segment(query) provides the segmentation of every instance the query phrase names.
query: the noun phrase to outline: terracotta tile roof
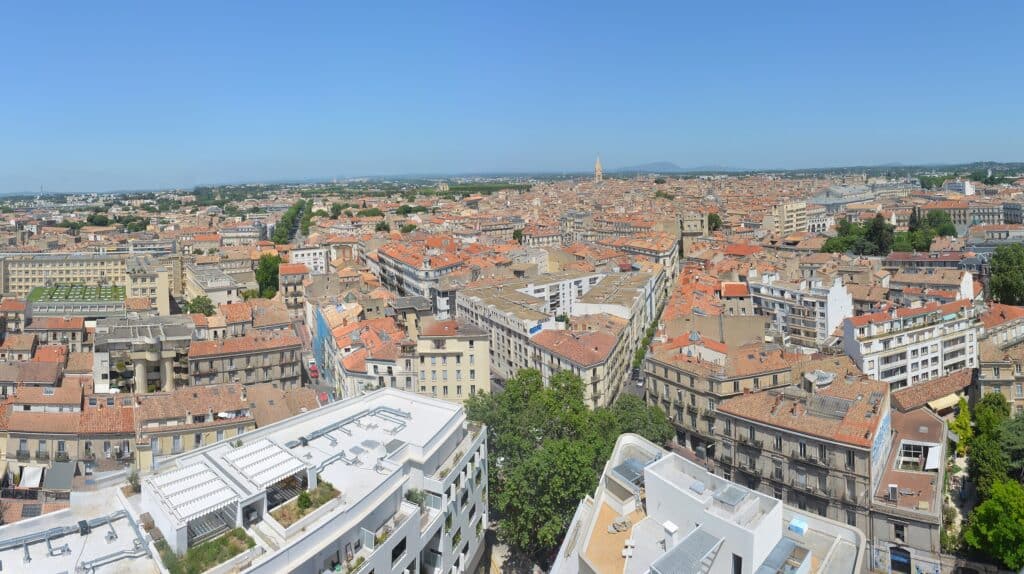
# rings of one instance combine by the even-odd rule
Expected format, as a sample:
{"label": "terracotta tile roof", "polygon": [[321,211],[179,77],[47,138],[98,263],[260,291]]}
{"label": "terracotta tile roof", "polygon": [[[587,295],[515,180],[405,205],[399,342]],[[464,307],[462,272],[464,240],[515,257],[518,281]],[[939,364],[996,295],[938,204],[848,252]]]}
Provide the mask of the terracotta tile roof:
{"label": "terracotta tile roof", "polygon": [[66,366],[66,373],[73,374],[79,373],[92,375],[94,357],[92,352],[73,352],[69,354]]}
{"label": "terracotta tile roof", "polygon": [[0,346],[0,350],[5,351],[28,351],[32,350],[36,343],[36,334],[27,333],[25,334],[8,334],[2,346]]}
{"label": "terracotta tile roof", "polygon": [[180,388],[168,393],[152,393],[138,396],[137,420],[141,424],[153,421],[185,418],[187,411],[194,415],[206,415],[211,409],[214,414],[224,411],[236,411],[248,408],[248,401],[242,398],[242,386],[234,384],[195,386]]}
{"label": "terracotta tile roof", "polygon": [[722,297],[746,297],[750,295],[749,289],[747,283],[737,282],[722,282],[721,287],[721,293]]}
{"label": "terracotta tile roof", "polygon": [[304,275],[310,273],[309,269],[304,263],[282,263],[279,267],[279,275]]}
{"label": "terracotta tile roof", "polygon": [[251,307],[245,302],[238,302],[234,303],[221,304],[218,309],[220,313],[224,317],[226,324],[249,323],[252,319]]}
{"label": "terracotta tile roof", "polygon": [[990,303],[986,312],[980,315],[980,320],[987,330],[1006,323],[1024,319],[1024,307],[1014,306],[998,303]]}
{"label": "terracotta tile roof", "polygon": [[21,383],[25,382],[34,384],[55,385],[60,379],[62,365],[55,363],[27,361],[0,363],[0,382],[15,383]]}
{"label": "terracotta tile roof", "polygon": [[216,340],[192,341],[190,346],[189,359],[222,355],[255,353],[301,347],[301,341],[296,335],[289,333],[276,333],[274,334],[262,334]]}
{"label": "terracotta tile roof", "polygon": [[[867,449],[872,445],[875,433],[884,413],[888,408],[886,383],[862,377],[847,377],[838,377],[828,386],[813,393],[809,393],[797,387],[788,387],[757,393],[747,393],[724,400],[716,407],[719,412],[771,426]],[[818,397],[842,399],[842,403],[847,407],[843,416],[825,416],[815,407]]]}
{"label": "terracotta tile roof", "polygon": [[574,331],[549,329],[541,331],[531,339],[534,344],[557,356],[565,359],[581,367],[588,367],[600,364],[607,360],[618,341],[616,337],[608,333],[592,331]]}
{"label": "terracotta tile roof", "polygon": [[25,326],[25,331],[33,330],[54,331],[80,331],[85,329],[84,317],[72,317],[68,318],[62,317],[38,317],[33,319]]}
{"label": "terracotta tile roof", "polygon": [[87,397],[80,417],[79,432],[84,435],[113,434],[135,434],[135,405],[133,400],[128,406],[123,405],[121,396],[115,398],[114,406],[106,406],[107,395],[99,395],[95,406],[89,406]]}
{"label": "terracotta tile roof", "polygon": [[67,347],[60,345],[46,345],[37,347],[33,360],[40,362],[47,362],[58,363],[63,366],[67,358]]}
{"label": "terracotta tile roof", "polygon": [[23,299],[9,298],[4,298],[0,303],[0,312],[17,312],[24,313],[26,310],[27,304]]}
{"label": "terracotta tile roof", "polygon": [[973,369],[963,369],[942,377],[922,382],[894,391],[891,396],[893,406],[899,410],[905,412],[921,407],[933,400],[961,391],[971,384]]}
{"label": "terracotta tile roof", "polygon": [[130,297],[125,299],[125,309],[132,311],[143,311],[151,309],[151,302],[149,298],[143,297]]}
{"label": "terracotta tile roof", "polygon": [[286,390],[278,388],[272,383],[263,383],[247,387],[247,398],[254,412],[257,426],[262,427],[319,407],[315,391],[308,387]]}
{"label": "terracotta tile roof", "polygon": [[37,412],[19,411],[15,409],[10,412],[8,420],[8,431],[14,433],[18,432],[31,433],[60,434],[76,434],[78,431],[81,412]]}

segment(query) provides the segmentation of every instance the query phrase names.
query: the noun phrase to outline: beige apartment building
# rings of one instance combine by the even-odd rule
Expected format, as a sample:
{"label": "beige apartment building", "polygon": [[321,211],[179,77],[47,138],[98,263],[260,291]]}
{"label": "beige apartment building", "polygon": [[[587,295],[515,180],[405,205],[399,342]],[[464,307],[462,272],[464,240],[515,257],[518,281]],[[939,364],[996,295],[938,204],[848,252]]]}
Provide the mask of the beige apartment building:
{"label": "beige apartment building", "polygon": [[406,371],[418,369],[418,393],[459,403],[479,392],[490,393],[490,376],[489,337],[486,332],[472,324],[450,320],[441,321],[428,317],[420,318],[418,329],[410,329],[408,334],[415,339],[415,367]]}
{"label": "beige apartment building", "polygon": [[241,384],[254,384],[272,382],[280,384],[284,390],[301,386],[300,358],[302,351],[302,342],[294,333],[278,332],[269,332],[225,339],[192,341],[188,355],[189,377],[192,385]]}
{"label": "beige apartment building", "polygon": [[166,267],[150,255],[128,254],[70,253],[66,254],[39,254],[6,256],[0,259],[0,288],[3,292],[19,297],[24,297],[35,287],[50,285],[120,285],[126,287],[126,297],[144,297],[150,300],[152,306],[162,315],[170,314],[170,274]]}
{"label": "beige apartment building", "polygon": [[712,455],[718,437],[715,432],[718,406],[723,400],[749,392],[759,392],[793,383],[791,365],[795,358],[785,354],[777,347],[758,344],[751,344],[732,349],[719,342],[704,338],[694,331],[663,343],[655,344],[645,357],[644,368],[648,403],[659,407],[666,412],[676,429],[677,441],[701,455]]}
{"label": "beige apartment building", "polygon": [[800,232],[806,232],[808,229],[808,221],[807,206],[806,202],[792,202],[788,203],[775,205],[771,208],[770,221],[769,230],[781,236],[785,236]]}
{"label": "beige apartment building", "polygon": [[629,362],[632,357],[620,334],[624,325],[618,324],[618,332],[565,330],[544,330],[533,338],[533,368],[540,370],[546,382],[553,375],[561,371],[568,371],[580,377],[584,385],[584,402],[592,408],[605,407],[612,404],[629,378]]}
{"label": "beige apartment building", "polygon": [[877,440],[886,443],[880,448],[888,448],[889,398],[886,384],[864,377],[846,357],[811,362],[796,368],[799,384],[756,393],[743,394],[724,400],[719,407],[716,433],[720,442],[714,458],[723,476],[769,494],[803,510],[867,530],[872,486],[872,448]]}
{"label": "beige apartment building", "polygon": [[136,413],[138,454],[138,468],[142,473],[155,469],[161,459],[193,450],[256,429],[255,418],[248,401],[245,386],[231,384],[205,387],[187,387],[168,393],[156,393],[140,396]]}

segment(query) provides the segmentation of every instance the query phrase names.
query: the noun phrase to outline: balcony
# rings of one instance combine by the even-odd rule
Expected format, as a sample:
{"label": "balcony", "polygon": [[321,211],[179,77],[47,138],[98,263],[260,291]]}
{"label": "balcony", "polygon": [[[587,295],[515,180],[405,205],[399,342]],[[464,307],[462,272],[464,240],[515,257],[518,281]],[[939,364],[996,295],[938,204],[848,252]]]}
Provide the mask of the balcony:
{"label": "balcony", "polygon": [[22,450],[20,449],[16,451],[16,457],[19,462],[25,462],[29,461],[31,457],[31,453],[27,450]]}
{"label": "balcony", "polygon": [[691,404],[686,406],[686,411],[691,414],[698,414],[699,410],[697,406]]}
{"label": "balcony", "polygon": [[756,477],[761,477],[763,473],[756,465],[750,462],[741,462],[737,468],[747,474]]}
{"label": "balcony", "polygon": [[69,454],[66,452],[57,452],[54,457],[55,462],[69,462]]}
{"label": "balcony", "polygon": [[807,453],[802,455],[797,449],[790,452],[790,458],[795,461],[824,468],[832,468],[829,459],[819,459]]}
{"label": "balcony", "polygon": [[36,451],[35,456],[37,461],[47,461],[50,459],[50,455],[48,451]]}

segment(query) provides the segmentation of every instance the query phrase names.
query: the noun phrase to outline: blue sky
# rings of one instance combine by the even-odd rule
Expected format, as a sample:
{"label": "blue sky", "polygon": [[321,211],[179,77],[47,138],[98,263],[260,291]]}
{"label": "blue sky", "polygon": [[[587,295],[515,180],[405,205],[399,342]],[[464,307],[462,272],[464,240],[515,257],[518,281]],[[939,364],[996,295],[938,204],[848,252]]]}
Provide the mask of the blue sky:
{"label": "blue sky", "polygon": [[84,191],[173,187],[222,182],[341,177],[377,174],[587,170],[598,152],[608,168],[655,161],[757,168],[987,160],[1024,160],[1024,43],[1019,39],[1024,3],[955,2],[457,2],[203,2],[17,2],[5,6],[0,26],[0,193],[37,190]]}

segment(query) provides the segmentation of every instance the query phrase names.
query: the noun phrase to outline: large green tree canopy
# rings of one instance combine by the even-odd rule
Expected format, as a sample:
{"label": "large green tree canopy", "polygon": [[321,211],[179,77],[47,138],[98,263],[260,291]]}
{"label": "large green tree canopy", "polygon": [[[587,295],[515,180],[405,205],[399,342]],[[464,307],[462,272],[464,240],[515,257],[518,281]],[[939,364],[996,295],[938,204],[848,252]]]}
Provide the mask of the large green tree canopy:
{"label": "large green tree canopy", "polygon": [[499,519],[498,534],[501,540],[538,558],[559,544],[581,499],[592,493],[617,438],[623,432],[635,432],[657,443],[663,443],[672,437],[672,427],[661,409],[645,405],[638,397],[624,395],[610,408],[588,409],[584,401],[584,386],[579,377],[564,371],[551,376],[546,386],[539,371],[528,368],[507,381],[503,392],[491,395],[477,394],[466,402],[467,417],[488,425],[490,458],[494,469],[490,474],[491,503]]}
{"label": "large green tree canopy", "polygon": [[991,274],[989,285],[992,298],[1001,303],[1012,305],[1019,305],[1024,304],[1024,245],[1015,242],[1015,244],[998,247],[990,260]]}
{"label": "large green tree canopy", "polygon": [[1024,488],[1017,481],[1005,480],[992,484],[990,497],[972,512],[969,523],[964,533],[964,539],[969,547],[980,550],[1002,562],[1007,567],[1015,571],[1024,567]]}

